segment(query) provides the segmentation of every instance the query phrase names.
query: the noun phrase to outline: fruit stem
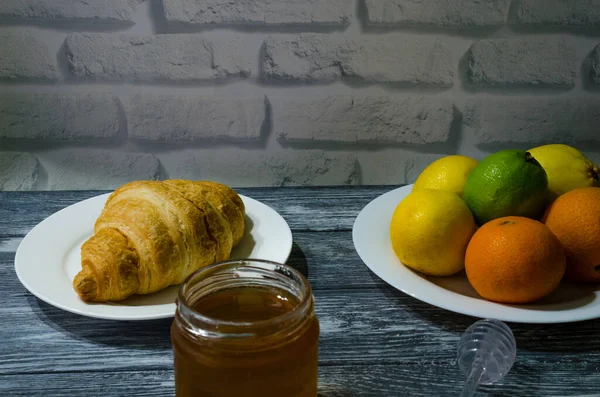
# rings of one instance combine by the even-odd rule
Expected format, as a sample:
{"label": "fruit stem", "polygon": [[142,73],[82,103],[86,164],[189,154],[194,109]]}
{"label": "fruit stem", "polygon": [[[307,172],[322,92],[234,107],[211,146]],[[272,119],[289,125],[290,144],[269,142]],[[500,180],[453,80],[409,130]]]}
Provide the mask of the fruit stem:
{"label": "fruit stem", "polygon": [[525,161],[530,163],[539,165],[539,162],[529,153],[531,152],[526,152],[525,155]]}

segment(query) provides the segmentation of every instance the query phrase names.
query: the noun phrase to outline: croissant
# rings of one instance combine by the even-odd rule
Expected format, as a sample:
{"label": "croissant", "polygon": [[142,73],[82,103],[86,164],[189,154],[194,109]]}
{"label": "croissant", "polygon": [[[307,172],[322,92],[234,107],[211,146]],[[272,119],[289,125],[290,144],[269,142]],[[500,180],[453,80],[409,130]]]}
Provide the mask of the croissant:
{"label": "croissant", "polygon": [[120,301],[134,294],[149,294],[183,282],[191,273],[203,267],[229,258],[232,249],[242,238],[245,228],[245,210],[244,203],[236,192],[226,185],[208,181],[168,180],[164,181],[137,181],[128,183],[115,190],[108,198],[103,209],[94,226],[94,234],[81,246],[81,261],[82,269],[73,280],[73,287],[82,300],[92,302]]}

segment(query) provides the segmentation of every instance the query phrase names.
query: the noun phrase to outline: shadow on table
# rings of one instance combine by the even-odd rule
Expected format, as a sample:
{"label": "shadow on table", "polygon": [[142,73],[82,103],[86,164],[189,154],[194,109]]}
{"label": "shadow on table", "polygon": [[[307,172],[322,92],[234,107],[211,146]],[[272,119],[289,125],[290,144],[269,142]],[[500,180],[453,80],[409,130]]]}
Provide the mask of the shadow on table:
{"label": "shadow on table", "polygon": [[307,260],[306,256],[298,244],[294,241],[292,245],[292,249],[288,260],[286,264],[292,267],[304,275],[308,280],[309,276],[309,269]]}
{"label": "shadow on table", "polygon": [[[154,320],[132,321],[123,321],[99,319],[75,314],[60,309],[46,303],[33,296],[28,296],[28,302],[33,311],[41,321],[61,333],[67,334],[76,339],[83,340],[96,344],[100,344],[112,346],[124,346],[135,349],[171,349],[170,330],[173,318]],[[308,278],[309,274],[306,256],[298,245],[294,241],[288,264],[296,269]],[[169,302],[174,300],[174,297],[167,296]],[[164,292],[168,294],[169,290]]]}
{"label": "shadow on table", "polygon": [[[545,397],[551,395],[558,395],[566,397],[596,397],[600,396],[597,392],[595,374],[582,381],[585,377],[585,373],[580,376],[571,376],[562,371],[560,364],[545,366],[541,365],[537,362],[528,362],[520,360],[518,356],[515,364],[505,378],[499,382],[488,385],[480,385],[476,396],[487,397],[511,397],[518,396]],[[550,390],[554,390],[556,394],[550,394]],[[564,369],[569,372],[566,365]],[[557,374],[557,369],[562,372]]]}
{"label": "shadow on table", "polygon": [[530,351],[549,352],[560,354],[596,354],[600,353],[600,319],[572,323],[556,324],[522,324],[508,323],[512,330],[517,342],[517,349],[522,349]]}
{"label": "shadow on table", "polygon": [[[600,353],[600,319],[576,322],[547,324],[533,324],[506,322],[513,332],[519,349],[531,351],[578,354],[585,353]],[[423,302],[404,293],[385,283],[376,282],[377,287],[383,294],[396,301],[397,305],[412,315],[444,331],[455,333],[459,338],[468,327],[479,319],[479,318],[452,312]],[[577,292],[567,285],[561,294],[571,294],[574,301],[579,305],[588,300],[591,295],[589,288],[583,288]],[[380,280],[377,275],[371,272],[371,276],[375,281]],[[549,296],[547,301],[552,303],[553,297]]]}
{"label": "shadow on table", "polygon": [[422,320],[439,328],[444,331],[462,334],[467,327],[477,320],[473,317],[449,311],[430,305],[408,295],[385,283],[381,283],[381,279],[373,272],[369,271],[372,278],[378,289],[391,300],[395,301],[398,306],[402,308],[415,317],[421,318]]}
{"label": "shadow on table", "polygon": [[66,334],[76,339],[103,345],[119,347],[125,346],[132,349],[159,349],[171,350],[170,334],[171,318],[167,319],[138,321],[123,321],[96,319],[71,313],[54,307],[34,297],[28,297],[29,304],[33,311],[41,321],[61,333]]}
{"label": "shadow on table", "polygon": [[[100,344],[112,346],[124,346],[135,349],[171,349],[170,330],[173,318],[155,320],[133,321],[122,321],[98,319],[79,315],[61,310],[42,301],[31,295],[28,299],[30,305],[40,320],[59,332],[67,334],[76,339],[83,340],[96,344]],[[294,242],[288,263],[308,278],[309,274],[306,256],[298,245]]]}

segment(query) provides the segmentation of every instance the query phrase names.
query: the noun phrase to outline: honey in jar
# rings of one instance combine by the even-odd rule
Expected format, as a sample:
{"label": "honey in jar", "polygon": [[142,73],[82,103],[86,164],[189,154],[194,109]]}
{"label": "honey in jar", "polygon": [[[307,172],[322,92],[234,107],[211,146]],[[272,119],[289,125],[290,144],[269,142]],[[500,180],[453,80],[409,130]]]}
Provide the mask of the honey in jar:
{"label": "honey in jar", "polygon": [[288,266],[266,261],[246,260],[219,263],[196,272],[182,285],[177,304],[177,309],[171,332],[173,348],[176,393],[177,397],[283,397],[317,397],[317,387],[319,324],[315,314],[312,293],[307,280],[298,272]]}

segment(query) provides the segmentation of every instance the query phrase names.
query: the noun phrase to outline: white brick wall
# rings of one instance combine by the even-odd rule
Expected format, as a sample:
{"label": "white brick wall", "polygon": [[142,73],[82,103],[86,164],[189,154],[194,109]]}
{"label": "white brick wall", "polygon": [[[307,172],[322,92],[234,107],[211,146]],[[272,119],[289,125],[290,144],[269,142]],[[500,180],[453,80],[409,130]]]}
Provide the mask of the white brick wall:
{"label": "white brick wall", "polygon": [[93,138],[111,138],[116,136],[119,131],[119,111],[117,98],[109,94],[81,93],[75,94],[5,92],[0,95],[0,138],[55,140],[77,140]]}
{"label": "white brick wall", "polygon": [[344,184],[356,184],[358,181],[356,156],[351,153],[337,151],[328,153],[321,150],[285,150],[273,153],[266,153],[235,148],[227,149],[220,153],[210,151],[200,154],[187,152],[174,162],[173,177],[180,178],[224,180],[235,186],[247,186],[250,180],[252,184],[262,186]]}
{"label": "white brick wall", "polygon": [[373,24],[384,24],[409,26],[422,25],[429,25],[445,27],[482,27],[499,26],[504,24],[509,10],[510,0],[490,0],[484,1],[462,0],[433,0],[425,1],[403,0],[366,0],[366,6],[368,13],[368,23]]}
{"label": "white brick wall", "polygon": [[160,140],[166,141],[217,140],[259,140],[266,114],[265,99],[260,97],[252,98],[225,98],[167,95],[139,95],[122,98],[128,125],[129,137],[133,139]]}
{"label": "white brick wall", "polygon": [[330,184],[394,184],[412,182],[428,163],[447,154],[460,153],[480,158],[502,147],[527,148],[552,141],[573,144],[598,162],[600,154],[600,0],[437,0],[425,1],[403,0],[138,0],[0,0],[0,190],[110,189],[132,179],[191,178],[215,179],[236,186],[260,186]]}
{"label": "white brick wall", "polygon": [[160,178],[160,164],[158,159],[151,154],[133,153],[126,153],[113,151],[92,149],[72,149],[68,150],[62,150],[54,153],[41,155],[42,161],[46,163],[49,170],[48,187],[55,190],[66,189],[113,189],[132,179],[150,179],[154,180]]}
{"label": "white brick wall", "polygon": [[242,54],[243,47],[238,40],[207,40],[201,35],[190,34],[141,36],[128,34],[86,33],[75,33],[68,36],[65,43],[66,53],[71,73],[78,78],[118,81],[166,81],[170,82],[219,79],[234,76],[247,76],[250,72],[250,59]]}
{"label": "white brick wall", "polygon": [[500,143],[522,143],[541,144],[554,141],[573,144],[585,151],[587,142],[600,142],[599,126],[600,116],[600,98],[570,99],[554,98],[550,99],[524,98],[469,100],[465,106],[464,119],[465,123],[473,128],[478,142],[487,144]]}
{"label": "white brick wall", "polygon": [[13,18],[17,20],[23,19],[44,20],[66,20],[103,21],[132,23],[132,2],[121,0],[101,0],[97,1],[65,0],[2,0],[2,4],[0,8],[0,17]]}
{"label": "white brick wall", "polygon": [[412,97],[406,98],[343,96],[339,95],[322,99],[274,101],[275,130],[281,141],[320,141],[362,143],[430,143],[447,141],[454,116],[453,104],[449,100],[421,97]]}
{"label": "white brick wall", "polygon": [[600,84],[600,43],[595,49],[593,52],[592,59],[592,70],[591,74],[593,82],[596,84]]}
{"label": "white brick wall", "polygon": [[600,26],[600,9],[596,0],[573,0],[569,1],[559,0],[519,0],[515,2],[515,24],[525,25],[544,26],[548,27],[552,26],[579,27],[596,27]]}
{"label": "white brick wall", "polygon": [[349,23],[354,10],[354,0],[239,0],[234,3],[230,0],[162,0],[166,19],[171,22],[186,24],[212,24],[235,23],[274,25],[305,24],[334,25],[345,25]]}
{"label": "white brick wall", "polygon": [[56,58],[51,55],[47,46],[43,43],[42,38],[43,32],[36,29],[14,28],[0,28],[0,80],[30,80],[51,81],[57,79],[57,65]]}
{"label": "white brick wall", "polygon": [[527,85],[540,85],[573,87],[575,83],[577,65],[575,48],[567,38],[541,37],[533,36],[513,39],[482,40],[473,44],[470,50],[468,75],[470,84],[479,85],[496,86]]}
{"label": "white brick wall", "polygon": [[450,51],[438,38],[411,36],[396,34],[380,36],[364,36],[357,39],[349,39],[343,36],[323,34],[303,34],[290,37],[269,37],[264,44],[264,55],[262,61],[263,70],[262,77],[266,80],[281,80],[311,82],[326,82],[343,78],[352,78],[370,82],[395,83],[417,83],[447,85],[452,85],[454,68]]}
{"label": "white brick wall", "polygon": [[34,156],[28,153],[12,152],[0,152],[0,170],[3,170],[0,174],[0,190],[32,190],[37,179],[38,175],[38,162]]}

